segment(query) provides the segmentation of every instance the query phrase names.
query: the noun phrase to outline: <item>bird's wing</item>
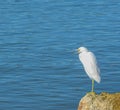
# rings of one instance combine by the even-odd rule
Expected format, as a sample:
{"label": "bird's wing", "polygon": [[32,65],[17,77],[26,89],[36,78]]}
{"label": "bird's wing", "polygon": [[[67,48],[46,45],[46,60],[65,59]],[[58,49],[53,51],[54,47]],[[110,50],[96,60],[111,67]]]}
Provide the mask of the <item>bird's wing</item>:
{"label": "bird's wing", "polygon": [[80,59],[85,69],[85,70],[90,78],[96,80],[98,82],[100,82],[100,74],[99,76],[100,71],[97,65],[97,63],[95,55],[91,52],[87,52],[83,54],[80,56]]}

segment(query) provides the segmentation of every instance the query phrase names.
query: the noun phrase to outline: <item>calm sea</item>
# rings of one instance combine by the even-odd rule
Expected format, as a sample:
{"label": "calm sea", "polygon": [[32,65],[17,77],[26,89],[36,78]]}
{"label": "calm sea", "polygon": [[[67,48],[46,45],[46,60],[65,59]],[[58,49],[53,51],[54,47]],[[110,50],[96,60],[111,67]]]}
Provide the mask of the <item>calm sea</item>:
{"label": "calm sea", "polygon": [[111,0],[110,1],[98,0],[90,1],[92,0],[81,0],[77,1],[73,0],[0,0],[0,110],[76,110],[80,99],[88,92],[91,90],[91,81],[85,73],[84,69],[79,61],[77,53],[73,50],[81,46],[85,46],[93,52],[94,52],[97,58],[101,71],[101,77],[102,79],[100,84],[95,83],[95,92],[99,93],[104,92],[120,92],[120,10],[120,2],[115,1]]}

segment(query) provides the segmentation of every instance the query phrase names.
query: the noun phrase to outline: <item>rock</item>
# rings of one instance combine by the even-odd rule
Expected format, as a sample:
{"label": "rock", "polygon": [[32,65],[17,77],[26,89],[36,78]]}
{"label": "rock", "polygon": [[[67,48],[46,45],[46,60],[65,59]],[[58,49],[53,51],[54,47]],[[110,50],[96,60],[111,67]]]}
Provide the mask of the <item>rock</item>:
{"label": "rock", "polygon": [[120,110],[120,93],[116,93],[112,94],[106,93],[105,92],[100,94],[96,94],[95,92],[89,92],[91,93],[87,93],[80,101],[78,108],[78,110]]}

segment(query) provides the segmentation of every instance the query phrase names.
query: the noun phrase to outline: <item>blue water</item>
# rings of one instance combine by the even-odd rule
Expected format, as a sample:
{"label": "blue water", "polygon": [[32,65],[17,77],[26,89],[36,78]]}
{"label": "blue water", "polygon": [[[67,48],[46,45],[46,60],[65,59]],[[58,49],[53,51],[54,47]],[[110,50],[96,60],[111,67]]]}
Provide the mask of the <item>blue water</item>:
{"label": "blue water", "polygon": [[112,93],[115,92],[120,92],[120,10],[120,2],[115,1],[111,0],[110,1],[98,0],[93,1],[89,0],[84,1],[84,0],[77,1],[71,0],[1,0],[0,3],[0,110],[76,110],[80,99],[88,92],[91,90],[91,81],[85,73],[81,64],[79,61],[78,56],[73,50],[81,46],[85,46],[93,52],[94,52],[97,58],[101,71],[101,77],[102,79],[100,84],[95,83],[95,92],[99,93],[104,91]]}

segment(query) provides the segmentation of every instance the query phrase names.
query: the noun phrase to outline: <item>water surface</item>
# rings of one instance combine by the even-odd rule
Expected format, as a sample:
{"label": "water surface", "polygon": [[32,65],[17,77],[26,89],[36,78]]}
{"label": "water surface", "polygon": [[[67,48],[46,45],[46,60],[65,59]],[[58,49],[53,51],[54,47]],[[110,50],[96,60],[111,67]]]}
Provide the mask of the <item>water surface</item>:
{"label": "water surface", "polygon": [[72,110],[76,110],[80,99],[82,97],[89,91],[91,90],[91,81],[85,73],[81,64],[79,61],[78,56],[73,50],[81,46],[85,46],[93,52],[94,52],[97,58],[101,71],[101,75],[102,79],[100,84],[95,83],[95,91],[98,93],[105,91],[111,93],[116,92],[120,92],[120,67],[119,69],[120,61],[120,54],[119,50],[120,46],[120,14],[118,10],[120,10],[120,3],[115,1],[97,1],[99,0],[91,1],[90,0],[84,1],[83,0],[77,1],[71,0],[67,1],[63,0],[58,1],[54,0],[30,0],[32,1],[24,0],[1,0],[0,3],[0,75],[0,109],[5,110]]}

